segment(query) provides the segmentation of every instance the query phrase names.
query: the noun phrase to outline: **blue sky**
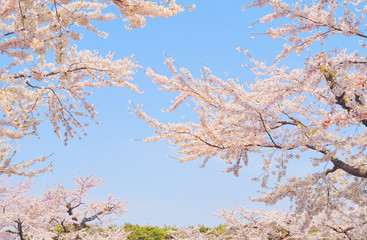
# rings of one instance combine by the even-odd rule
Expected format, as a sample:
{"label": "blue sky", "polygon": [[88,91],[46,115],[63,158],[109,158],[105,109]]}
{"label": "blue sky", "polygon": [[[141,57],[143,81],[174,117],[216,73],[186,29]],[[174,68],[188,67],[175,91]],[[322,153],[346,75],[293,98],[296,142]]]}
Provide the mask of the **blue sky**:
{"label": "blue sky", "polygon": [[[91,192],[91,199],[104,200],[110,195],[129,201],[127,205],[128,213],[115,223],[120,224],[127,222],[143,225],[194,225],[201,224],[212,226],[224,222],[212,214],[220,208],[235,209],[238,203],[247,208],[260,208],[266,206],[248,201],[248,196],[259,196],[256,190],[261,190],[259,184],[250,181],[250,177],[257,177],[261,172],[261,162],[251,158],[249,167],[242,170],[239,177],[219,172],[227,167],[221,162],[214,159],[209,162],[205,168],[200,168],[201,160],[182,164],[167,155],[175,155],[175,150],[167,142],[147,143],[140,141],[131,141],[131,139],[141,139],[152,135],[154,131],[134,115],[128,113],[129,99],[136,104],[143,104],[143,109],[149,114],[164,121],[179,121],[183,115],[195,118],[184,106],[175,113],[162,113],[161,108],[168,108],[171,99],[175,96],[159,90],[141,70],[134,77],[134,81],[144,93],[138,94],[124,88],[108,88],[96,90],[90,100],[95,105],[98,112],[97,119],[102,125],[91,125],[87,130],[88,135],[81,140],[71,140],[66,147],[52,132],[49,124],[44,124],[40,130],[40,139],[30,137],[22,141],[18,159],[28,159],[53,153],[53,173],[46,173],[34,179],[37,192],[61,183],[72,187],[73,177],[93,173],[97,176],[104,179],[104,183]],[[251,55],[269,62],[281,51],[282,41],[272,40],[265,36],[251,37],[251,32],[265,32],[265,27],[258,23],[251,29],[247,27],[266,13],[267,9],[240,10],[247,1],[239,0],[195,1],[197,8],[192,12],[188,11],[170,19],[148,19],[147,24],[144,28],[128,31],[121,20],[98,24],[99,28],[111,34],[108,39],[99,38],[90,33],[85,33],[84,39],[78,43],[79,49],[98,49],[102,55],[114,50],[116,59],[133,54],[140,65],[153,68],[161,73],[169,73],[163,62],[165,58],[163,52],[175,59],[180,66],[187,68],[198,78],[200,74],[201,62],[210,68],[218,76],[225,78],[225,73],[232,77],[238,77],[244,82],[254,81],[254,76],[241,65],[248,63],[248,58],[234,49],[238,46],[250,50]],[[189,5],[194,2],[182,0],[182,5]],[[277,206],[285,209],[288,203],[284,202]]]}

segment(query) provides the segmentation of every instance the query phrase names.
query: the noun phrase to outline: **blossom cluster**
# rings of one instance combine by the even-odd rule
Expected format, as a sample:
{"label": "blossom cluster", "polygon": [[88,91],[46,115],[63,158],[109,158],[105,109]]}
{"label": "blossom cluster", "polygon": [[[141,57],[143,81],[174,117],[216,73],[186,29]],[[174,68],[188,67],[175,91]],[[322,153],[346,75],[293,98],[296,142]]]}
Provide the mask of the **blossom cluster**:
{"label": "blossom cluster", "polygon": [[108,201],[86,201],[88,191],[98,185],[103,181],[91,175],[85,178],[81,177],[75,179],[75,189],[71,190],[67,189],[61,184],[56,187],[45,192],[43,197],[38,197],[30,194],[31,184],[31,179],[10,187],[4,179],[0,181],[1,191],[0,205],[2,210],[0,217],[0,239],[103,239],[127,239],[128,233],[124,232],[123,228],[112,228],[106,225],[126,212],[125,207],[126,202],[119,201],[113,197],[109,197]]}
{"label": "blossom cluster", "polygon": [[173,239],[189,239],[194,240],[199,239],[204,240],[209,239],[216,240],[239,239],[243,240],[258,239],[338,239],[364,239],[367,233],[366,214],[366,207],[362,207],[337,209],[331,211],[327,214],[321,214],[313,217],[308,226],[303,223],[310,220],[305,216],[279,210],[250,210],[239,206],[237,211],[231,211],[221,210],[216,215],[225,220],[225,231],[216,231],[212,229],[206,232],[200,231],[200,227],[191,228],[185,227],[180,227],[172,231]]}
{"label": "blossom cluster", "polygon": [[[362,207],[366,207],[366,182],[367,112],[366,99],[367,95],[367,57],[358,45],[355,49],[326,49],[304,58],[304,65],[300,68],[291,68],[280,63],[287,63],[285,57],[293,53],[300,54],[317,41],[323,44],[326,40],[338,35],[347,40],[362,39],[362,43],[367,37],[364,32],[366,26],[362,25],[366,10],[365,1],[316,1],[310,5],[303,1],[290,2],[279,0],[261,0],[247,4],[244,8],[263,7],[271,8],[272,12],[259,20],[260,24],[274,21],[273,26],[267,33],[271,38],[283,38],[286,42],[283,50],[271,65],[253,58],[247,50],[237,49],[249,56],[249,68],[258,77],[248,85],[242,81],[229,78],[224,80],[212,74],[209,68],[203,66],[202,75],[197,79],[185,68],[177,69],[173,59],[167,59],[165,63],[173,76],[168,77],[148,68],[146,73],[164,91],[178,93],[168,111],[174,111],[185,102],[198,116],[198,121],[164,123],[147,115],[140,106],[135,109],[135,114],[156,130],[156,134],[144,141],[169,140],[177,149],[178,159],[182,162],[203,159],[204,164],[212,158],[221,159],[228,167],[226,171],[238,176],[242,167],[247,165],[249,161],[256,162],[262,167],[263,173],[252,180],[261,181],[261,185],[268,193],[252,200],[272,205],[285,198],[290,199],[295,205],[295,213],[300,215],[305,214],[311,224],[311,218],[329,210],[345,206],[346,202]],[[289,165],[294,165],[309,158],[314,171],[300,176],[288,170]],[[287,19],[287,24],[275,25],[278,19]]]}
{"label": "blossom cluster", "polygon": [[136,84],[131,83],[132,77],[139,66],[131,56],[121,59],[113,59],[113,52],[104,57],[95,50],[79,50],[74,43],[83,38],[82,31],[90,31],[102,37],[108,37],[107,33],[98,30],[93,24],[97,22],[110,21],[120,16],[107,11],[118,7],[123,15],[135,27],[140,27],[143,23],[137,23],[135,19],[139,19],[147,17],[171,17],[186,9],[178,5],[173,1],[168,2],[164,5],[150,1],[134,1],[60,0],[5,0],[0,2],[0,50],[2,62],[0,69],[0,111],[2,115],[0,122],[0,173],[10,175],[32,175],[49,170],[48,166],[32,171],[28,171],[29,166],[45,161],[45,157],[14,164],[13,157],[16,152],[14,141],[29,135],[38,135],[38,127],[46,120],[52,124],[54,133],[67,144],[68,139],[76,137],[82,138],[80,132],[84,132],[90,121],[95,121],[96,111],[92,103],[88,102],[88,98],[92,93],[92,88],[100,88],[108,86],[126,87],[134,91],[139,92]]}
{"label": "blossom cluster", "polygon": [[144,26],[146,21],[147,17],[155,18],[156,17],[164,17],[168,18],[176,15],[182,12],[187,8],[193,10],[195,9],[195,4],[188,7],[184,7],[181,5],[176,4],[175,0],[165,0],[164,4],[150,1],[142,0],[112,0],[120,10],[121,13],[125,16],[125,20],[132,24],[127,26],[127,29],[132,29]]}

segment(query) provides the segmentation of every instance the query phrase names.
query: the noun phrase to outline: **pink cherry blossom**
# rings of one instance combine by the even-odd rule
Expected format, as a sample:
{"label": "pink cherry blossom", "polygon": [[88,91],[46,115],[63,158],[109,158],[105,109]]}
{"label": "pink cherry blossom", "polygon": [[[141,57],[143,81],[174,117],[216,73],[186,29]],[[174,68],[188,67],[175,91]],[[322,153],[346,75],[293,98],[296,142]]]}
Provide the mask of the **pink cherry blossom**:
{"label": "pink cherry blossom", "polygon": [[[292,214],[298,222],[293,226],[294,219],[289,227],[299,228],[292,237],[303,238],[307,235],[297,235],[315,223],[330,238],[353,236],[358,239],[366,237],[364,220],[354,211],[337,212],[338,209],[364,209],[367,197],[365,187],[367,176],[366,161],[367,123],[365,79],[367,75],[367,63],[366,56],[359,46],[354,49],[327,48],[326,40],[332,41],[333,37],[340,35],[346,42],[360,39],[362,48],[366,39],[364,22],[366,6],[364,1],[316,1],[309,3],[304,1],[258,0],[245,5],[244,9],[248,11],[258,7],[270,9],[270,13],[258,20],[262,24],[272,24],[266,34],[272,38],[281,38],[285,40],[284,48],[271,65],[253,58],[247,50],[238,49],[249,56],[249,66],[257,78],[249,84],[243,84],[248,80],[221,79],[212,74],[208,67],[204,68],[200,77],[195,77],[185,68],[176,69],[173,59],[167,59],[165,63],[172,74],[168,77],[149,69],[145,72],[164,91],[178,93],[168,111],[175,111],[182,103],[189,102],[193,112],[197,114],[199,120],[174,123],[164,123],[147,115],[139,105],[134,111],[138,117],[145,120],[150,127],[155,128],[156,134],[144,140],[148,142],[153,141],[168,140],[177,150],[177,158],[182,162],[203,159],[204,165],[212,158],[221,159],[228,167],[226,171],[236,176],[240,174],[240,169],[252,161],[262,167],[263,173],[259,179],[266,192],[263,196],[252,199],[272,206],[283,199],[290,199],[294,207]],[[316,42],[326,45],[323,50],[304,57],[304,62],[300,68],[292,68],[286,65],[288,55],[295,53],[303,57],[303,53]],[[286,167],[301,160],[305,161],[309,158],[314,170],[303,177],[297,176]],[[336,219],[327,226],[320,227],[321,219],[331,215],[336,213]],[[274,229],[264,222],[267,227],[257,229],[258,239],[264,239],[262,234]],[[359,223],[355,226],[338,223],[349,217]],[[277,214],[269,213],[256,213],[264,219]]]}
{"label": "pink cherry blossom", "polygon": [[38,135],[38,127],[45,121],[50,121],[57,136],[65,142],[83,132],[90,121],[95,122],[96,112],[92,103],[88,102],[87,97],[92,94],[91,89],[109,86],[126,87],[136,92],[140,92],[136,84],[132,83],[132,77],[139,66],[131,55],[121,59],[113,59],[113,52],[104,57],[95,50],[80,50],[72,42],[78,41],[82,39],[81,29],[93,32],[102,37],[107,37],[108,34],[96,28],[92,22],[103,22],[112,20],[121,16],[108,12],[117,6],[125,19],[130,22],[129,28],[142,27],[147,17],[172,17],[186,9],[172,1],[161,3],[150,1],[138,1],[128,0],[124,1],[68,0],[5,0],[0,2],[0,38],[0,53],[7,59],[0,68],[0,106],[3,117],[0,121],[0,173],[10,175],[25,175],[29,176],[49,170],[51,166],[41,167],[37,170],[31,171],[26,170],[29,166],[45,161],[45,156],[27,162],[13,163],[13,157],[16,152],[14,141],[23,138],[28,135]]}
{"label": "pink cherry blossom", "polygon": [[1,199],[0,204],[2,211],[0,218],[0,239],[127,239],[128,233],[124,232],[123,228],[109,228],[107,224],[126,212],[125,207],[126,202],[119,201],[113,197],[109,197],[107,201],[88,201],[84,199],[88,196],[87,192],[91,189],[99,185],[102,181],[91,175],[85,178],[81,177],[75,179],[76,188],[72,190],[65,189],[63,185],[59,185],[55,188],[45,192],[43,197],[38,197],[30,194],[31,183],[30,179],[27,181],[14,186],[7,187],[6,179],[1,181]]}

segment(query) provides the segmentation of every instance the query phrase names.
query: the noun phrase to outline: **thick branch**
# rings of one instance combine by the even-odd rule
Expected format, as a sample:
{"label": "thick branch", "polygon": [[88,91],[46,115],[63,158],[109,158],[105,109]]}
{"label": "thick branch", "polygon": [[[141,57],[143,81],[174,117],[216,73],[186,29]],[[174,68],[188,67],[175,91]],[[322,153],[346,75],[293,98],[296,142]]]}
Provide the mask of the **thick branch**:
{"label": "thick branch", "polygon": [[25,237],[23,233],[23,228],[22,223],[20,220],[16,222],[17,224],[17,228],[20,240],[25,240]]}
{"label": "thick branch", "polygon": [[[326,174],[328,174],[337,170],[338,169],[340,169],[354,176],[363,178],[367,178],[367,170],[352,166],[346,163],[334,156],[331,156],[330,160],[334,165],[334,167],[333,168],[326,171]],[[324,155],[329,154],[330,154],[330,151],[328,150],[319,149],[313,146],[309,145],[307,145],[307,147],[314,150],[324,154]]]}
{"label": "thick branch", "polygon": [[108,211],[111,211],[113,207],[109,207],[103,211],[100,211],[89,217],[84,217],[81,223],[80,222],[80,226],[81,230],[82,228],[86,228],[88,226],[87,223],[99,218],[99,216],[103,214]]}
{"label": "thick branch", "polygon": [[328,169],[325,173],[325,175],[327,175],[336,171],[338,168],[335,164],[334,167],[330,169]]}
{"label": "thick branch", "polygon": [[[336,103],[349,112],[350,112],[353,110],[349,105],[349,101],[350,103],[351,99],[347,97],[347,96],[344,91],[340,96],[338,96],[335,94]],[[334,94],[335,87],[336,89],[338,86],[334,75],[330,73],[325,73],[324,75],[326,80],[329,84],[331,90]],[[358,104],[362,105],[363,103],[363,97],[355,93],[354,94],[354,99]],[[364,119],[360,121],[363,125],[367,127],[367,119]]]}
{"label": "thick branch", "polygon": [[362,169],[360,168],[354,167],[346,163],[335,157],[332,157],[331,160],[334,165],[335,166],[339,169],[341,169],[350,174],[357,177],[367,178],[367,171],[366,169]]}

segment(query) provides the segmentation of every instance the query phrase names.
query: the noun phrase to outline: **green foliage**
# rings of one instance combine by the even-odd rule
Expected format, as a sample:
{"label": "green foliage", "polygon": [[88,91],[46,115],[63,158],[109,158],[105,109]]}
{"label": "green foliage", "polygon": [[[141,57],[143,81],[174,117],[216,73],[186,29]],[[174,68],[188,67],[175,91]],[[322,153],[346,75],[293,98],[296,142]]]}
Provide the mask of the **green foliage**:
{"label": "green foliage", "polygon": [[[174,227],[166,226],[162,227],[162,228],[155,226],[143,226],[135,225],[128,223],[127,222],[124,226],[125,231],[130,233],[128,237],[128,240],[160,240],[171,239],[171,235],[167,232],[175,229]],[[202,226],[200,228],[200,232],[204,233],[207,232],[211,231],[211,235],[215,236],[222,235],[227,232],[226,227],[226,225],[222,225],[216,226],[218,227],[213,228]]]}
{"label": "green foliage", "polygon": [[199,230],[201,233],[204,233],[209,231],[211,229],[202,225]]}
{"label": "green foliage", "polygon": [[222,235],[227,232],[226,227],[226,225],[220,224],[220,225],[214,228],[214,235],[217,236]]}
{"label": "green foliage", "polygon": [[128,240],[159,240],[170,239],[170,234],[167,233],[167,231],[175,229],[171,227],[166,227],[166,226],[162,228],[155,226],[145,226],[133,225],[128,223],[124,225],[124,226],[125,231],[130,233],[128,237]]}
{"label": "green foliage", "polygon": [[59,224],[54,227],[54,232],[58,233],[56,234],[61,234],[65,235],[70,232],[73,231],[75,231],[75,227],[71,225],[65,226],[63,228],[63,226]]}
{"label": "green foliage", "polygon": [[227,232],[226,227],[226,225],[224,225],[220,224],[219,226],[212,228],[206,227],[202,225],[199,230],[202,233],[206,233],[210,231],[212,232],[210,234],[217,237],[217,236],[222,235]]}

